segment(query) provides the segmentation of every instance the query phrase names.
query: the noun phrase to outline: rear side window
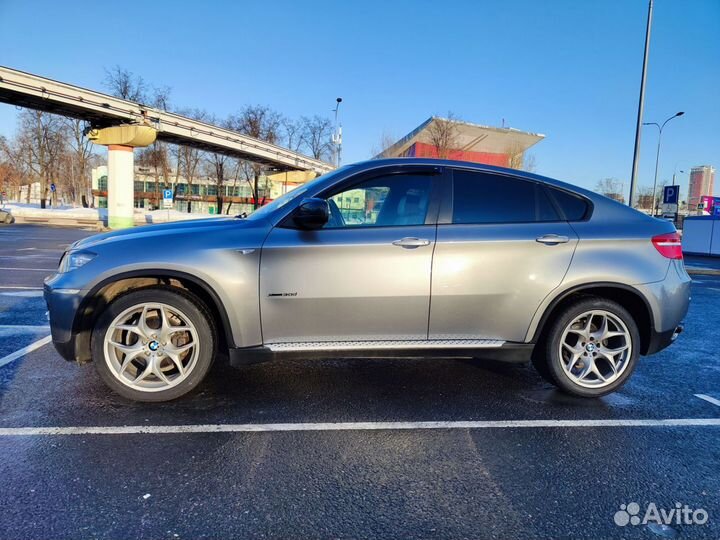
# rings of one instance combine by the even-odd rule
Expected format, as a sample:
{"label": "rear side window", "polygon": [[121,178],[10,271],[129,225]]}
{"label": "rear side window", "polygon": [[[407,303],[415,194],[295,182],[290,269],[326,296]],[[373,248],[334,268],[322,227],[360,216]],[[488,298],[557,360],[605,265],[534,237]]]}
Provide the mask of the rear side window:
{"label": "rear side window", "polygon": [[560,221],[560,218],[541,186],[536,183],[502,175],[480,173],[465,171],[453,171],[453,207],[452,224],[518,223]]}
{"label": "rear side window", "polygon": [[578,196],[565,191],[553,188],[547,186],[547,187],[565,215],[565,218],[569,221],[579,221],[585,219],[589,211],[589,205],[585,200]]}

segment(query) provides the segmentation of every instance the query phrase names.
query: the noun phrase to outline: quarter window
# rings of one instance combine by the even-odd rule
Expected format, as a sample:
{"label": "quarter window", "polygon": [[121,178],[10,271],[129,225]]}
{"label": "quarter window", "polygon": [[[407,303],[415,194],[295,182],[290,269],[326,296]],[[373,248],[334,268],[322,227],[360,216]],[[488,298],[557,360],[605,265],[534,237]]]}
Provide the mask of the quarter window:
{"label": "quarter window", "polygon": [[568,221],[579,221],[585,218],[589,210],[589,206],[587,202],[580,197],[559,189],[548,187],[552,196],[557,202]]}
{"label": "quarter window", "polygon": [[465,171],[453,171],[453,208],[452,223],[459,224],[515,223],[559,221],[560,218],[541,185],[533,182],[507,176]]}

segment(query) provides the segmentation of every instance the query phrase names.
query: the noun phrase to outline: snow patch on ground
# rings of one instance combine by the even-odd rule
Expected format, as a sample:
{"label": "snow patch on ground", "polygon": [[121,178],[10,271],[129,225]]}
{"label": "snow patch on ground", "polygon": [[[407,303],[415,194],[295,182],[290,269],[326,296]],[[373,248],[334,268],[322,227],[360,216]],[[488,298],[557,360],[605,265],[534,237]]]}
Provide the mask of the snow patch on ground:
{"label": "snow patch on ground", "polygon": [[[107,221],[107,208],[89,208],[65,206],[61,206],[42,209],[37,205],[21,203],[7,203],[1,208],[9,211],[13,216],[18,217],[57,219],[56,218]],[[174,209],[149,211],[142,209],[134,209],[134,218],[137,223],[154,223],[218,217],[210,214],[180,212]]]}

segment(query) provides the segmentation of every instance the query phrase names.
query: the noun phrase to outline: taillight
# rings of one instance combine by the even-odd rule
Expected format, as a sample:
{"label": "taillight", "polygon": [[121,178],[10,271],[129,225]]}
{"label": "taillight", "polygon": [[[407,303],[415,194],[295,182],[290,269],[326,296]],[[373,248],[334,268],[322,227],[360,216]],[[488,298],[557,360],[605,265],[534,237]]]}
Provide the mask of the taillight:
{"label": "taillight", "polygon": [[681,241],[681,237],[676,231],[675,233],[665,234],[652,237],[652,243],[660,254],[669,259],[683,259]]}

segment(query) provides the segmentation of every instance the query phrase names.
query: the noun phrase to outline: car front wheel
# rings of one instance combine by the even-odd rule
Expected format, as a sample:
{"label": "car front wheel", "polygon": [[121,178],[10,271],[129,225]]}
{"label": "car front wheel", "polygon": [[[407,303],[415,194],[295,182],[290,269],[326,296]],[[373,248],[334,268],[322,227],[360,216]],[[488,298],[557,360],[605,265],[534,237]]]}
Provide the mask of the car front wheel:
{"label": "car front wheel", "polygon": [[569,306],[554,321],[545,340],[544,362],[539,371],[565,392],[582,397],[599,397],[615,391],[627,381],[635,367],[639,356],[640,339],[636,322],[627,310],[614,301],[597,298],[587,298]]}
{"label": "car front wheel", "polygon": [[101,315],[93,331],[92,342],[93,361],[100,376],[107,385],[122,396],[138,401],[157,402],[175,399],[193,390],[204,378],[212,364],[215,352],[215,333],[211,323],[211,318],[200,300],[184,291],[158,287],[135,290],[119,297],[111,303]]}

